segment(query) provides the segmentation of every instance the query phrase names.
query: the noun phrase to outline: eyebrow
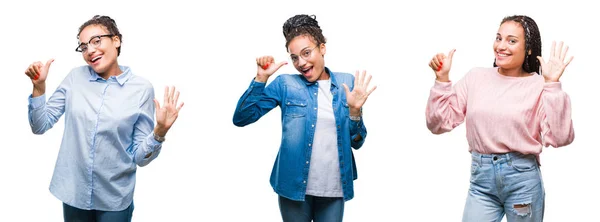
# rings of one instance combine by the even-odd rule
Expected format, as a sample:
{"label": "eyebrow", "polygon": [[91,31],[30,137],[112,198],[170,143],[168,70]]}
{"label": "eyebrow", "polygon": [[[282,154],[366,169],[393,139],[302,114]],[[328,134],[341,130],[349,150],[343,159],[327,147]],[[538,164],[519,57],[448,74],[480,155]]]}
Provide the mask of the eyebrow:
{"label": "eyebrow", "polygon": [[[303,53],[301,52],[307,49],[308,49],[312,48],[309,46],[307,46],[305,47],[300,50],[300,53]],[[295,55],[297,54],[290,53],[289,52],[290,56]]]}
{"label": "eyebrow", "polygon": [[[517,39],[520,37],[513,35],[508,35],[508,37],[510,37],[517,38]],[[497,33],[497,35],[502,36],[500,33]]]}

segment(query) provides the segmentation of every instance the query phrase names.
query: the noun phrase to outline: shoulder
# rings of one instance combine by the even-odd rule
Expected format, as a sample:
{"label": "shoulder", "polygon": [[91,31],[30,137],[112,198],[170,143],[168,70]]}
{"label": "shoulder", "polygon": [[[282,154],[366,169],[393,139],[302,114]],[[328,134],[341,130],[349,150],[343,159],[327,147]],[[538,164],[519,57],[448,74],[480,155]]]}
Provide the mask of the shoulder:
{"label": "shoulder", "polygon": [[281,85],[290,86],[301,87],[306,85],[300,74],[279,74],[271,84],[277,84]]}
{"label": "shoulder", "polygon": [[336,82],[340,83],[344,83],[349,86],[352,86],[354,81],[355,76],[349,73],[340,72],[336,72],[330,71],[331,75],[332,75]]}

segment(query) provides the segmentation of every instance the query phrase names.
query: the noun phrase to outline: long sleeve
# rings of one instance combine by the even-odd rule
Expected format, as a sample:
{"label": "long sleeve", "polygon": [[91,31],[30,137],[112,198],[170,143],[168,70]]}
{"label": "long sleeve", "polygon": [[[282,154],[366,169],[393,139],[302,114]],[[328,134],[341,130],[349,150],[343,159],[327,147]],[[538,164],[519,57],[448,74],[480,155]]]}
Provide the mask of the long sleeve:
{"label": "long sleeve", "polygon": [[70,73],[62,82],[46,103],[46,94],[36,97],[29,96],[28,117],[31,129],[34,134],[42,134],[51,129],[64,113],[65,111],[65,104],[67,93],[70,89],[72,83]]}
{"label": "long sleeve", "polygon": [[462,123],[465,119],[467,102],[467,97],[466,76],[453,87],[451,82],[442,82],[436,81],[434,85],[431,89],[426,109],[426,121],[428,129],[434,134],[441,134],[450,131]]}
{"label": "long sleeve", "polygon": [[281,98],[281,78],[279,76],[265,88],[266,83],[262,83],[253,81],[249,87],[241,97],[238,102],[233,118],[234,125],[242,127],[255,122],[275,107],[280,104]]}
{"label": "long sleeve", "polygon": [[[153,136],[154,122],[155,108],[153,100],[154,98],[154,91],[152,87],[149,87],[144,94],[140,107],[140,113],[137,120],[134,125],[133,140],[132,147],[136,164],[141,167],[145,166],[148,164],[158,156],[163,144],[155,140]],[[147,158],[146,156],[150,154]]]}
{"label": "long sleeve", "polygon": [[571,108],[570,99],[566,92],[562,91],[560,82],[554,83],[545,83],[542,93],[538,115],[540,119],[541,134],[542,138],[542,143],[545,147],[549,146],[558,147],[565,146],[571,143],[574,139],[574,130],[571,115]]}
{"label": "long sleeve", "polygon": [[367,130],[364,124],[362,116],[359,121],[354,121],[350,120],[350,125],[351,143],[351,147],[355,149],[359,149],[363,144],[365,141],[367,134]]}

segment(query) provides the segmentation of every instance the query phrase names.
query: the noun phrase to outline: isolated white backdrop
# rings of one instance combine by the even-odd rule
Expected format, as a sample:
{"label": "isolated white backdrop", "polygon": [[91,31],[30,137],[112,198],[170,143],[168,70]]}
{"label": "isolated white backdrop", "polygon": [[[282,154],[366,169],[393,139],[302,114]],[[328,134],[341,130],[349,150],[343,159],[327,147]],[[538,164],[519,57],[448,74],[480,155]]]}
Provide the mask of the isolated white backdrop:
{"label": "isolated white backdrop", "polygon": [[[75,52],[77,27],[96,14],[108,15],[115,19],[123,35],[122,53],[118,63],[130,66],[135,74],[145,77],[153,83],[157,98],[162,99],[164,85],[176,85],[181,92],[180,99],[186,103],[176,123],[167,136],[161,155],[147,167],[138,168],[133,221],[280,221],[276,195],[267,182],[280,142],[280,110],[276,108],[254,124],[241,128],[235,127],[231,121],[235,105],[255,74],[255,57],[272,54],[279,61],[287,59],[281,27],[286,19],[296,14],[315,14],[327,39],[326,65],[335,71],[368,70],[378,88],[365,104],[364,118],[369,134],[363,147],[355,152],[359,177],[355,184],[356,198],[346,203],[344,221],[460,221],[468,188],[470,159],[463,125],[445,135],[432,135],[425,126],[425,105],[435,76],[426,64],[435,53],[456,49],[450,80],[457,81],[473,66],[491,67],[493,61],[492,44],[501,19],[506,15],[525,14],[535,18],[541,31],[544,57],[548,55],[552,40],[565,41],[575,58],[561,79],[564,89],[571,97],[576,138],[572,145],[559,149],[547,148],[542,154],[542,169],[546,190],[546,221],[588,221],[597,219],[600,197],[597,160],[600,155],[597,144],[598,114],[597,86],[600,79],[597,67],[598,38],[597,23],[600,18],[590,5],[570,1],[557,4],[544,1],[415,1],[408,3],[381,3],[377,1],[341,2],[309,1],[213,1],[190,3],[177,1],[145,2],[105,1],[13,1],[0,3],[0,64],[3,125],[0,129],[0,221],[62,221],[62,205],[48,190],[61,139],[64,124],[62,119],[44,135],[32,135],[27,122],[27,97],[31,92],[31,84],[23,72],[30,63],[55,58],[46,85],[50,94],[71,68],[85,64],[80,54]],[[291,64],[282,68],[278,73],[296,73]]]}

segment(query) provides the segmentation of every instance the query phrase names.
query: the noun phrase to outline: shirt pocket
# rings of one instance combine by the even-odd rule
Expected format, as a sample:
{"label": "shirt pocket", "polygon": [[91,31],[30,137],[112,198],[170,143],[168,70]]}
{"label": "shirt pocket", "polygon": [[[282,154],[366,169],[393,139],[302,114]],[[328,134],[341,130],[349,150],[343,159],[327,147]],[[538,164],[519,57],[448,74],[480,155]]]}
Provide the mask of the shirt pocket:
{"label": "shirt pocket", "polygon": [[296,118],[298,118],[306,116],[307,108],[307,102],[306,100],[296,99],[288,99],[285,103],[285,108],[286,106],[285,112],[285,116]]}

